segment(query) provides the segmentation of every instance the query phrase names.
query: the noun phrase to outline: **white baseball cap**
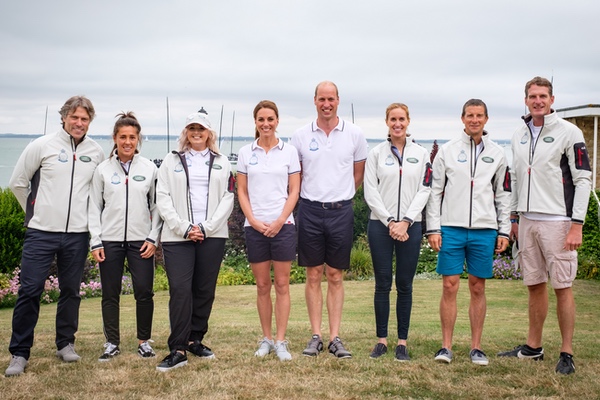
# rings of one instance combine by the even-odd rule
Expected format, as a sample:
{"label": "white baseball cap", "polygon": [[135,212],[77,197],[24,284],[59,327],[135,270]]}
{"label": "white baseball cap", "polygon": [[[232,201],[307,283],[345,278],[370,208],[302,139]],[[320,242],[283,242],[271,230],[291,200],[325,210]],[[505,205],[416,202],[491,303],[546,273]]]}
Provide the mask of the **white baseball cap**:
{"label": "white baseball cap", "polygon": [[187,116],[186,121],[185,127],[187,128],[189,125],[194,124],[194,123],[199,124],[206,128],[210,130],[212,130],[211,123],[206,114],[197,112],[191,114]]}

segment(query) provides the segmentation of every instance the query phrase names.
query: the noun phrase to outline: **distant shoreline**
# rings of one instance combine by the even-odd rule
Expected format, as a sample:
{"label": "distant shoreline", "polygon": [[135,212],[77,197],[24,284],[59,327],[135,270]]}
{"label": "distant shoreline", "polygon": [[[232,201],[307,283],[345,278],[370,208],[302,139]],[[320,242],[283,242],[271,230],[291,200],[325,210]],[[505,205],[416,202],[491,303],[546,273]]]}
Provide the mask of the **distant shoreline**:
{"label": "distant shoreline", "polygon": [[[29,138],[33,139],[42,136],[41,134],[22,134],[4,133],[0,133],[0,138]],[[143,138],[152,141],[166,140],[168,135],[145,135]],[[414,139],[415,143],[426,142],[433,142],[437,140],[438,144],[441,145],[447,142],[447,139]],[[254,140],[254,137],[250,136],[234,136],[233,141],[243,141],[250,142]],[[96,140],[110,140],[112,139],[111,135],[91,135],[89,136]],[[492,139],[499,144],[510,143],[510,140],[502,139]],[[378,143],[382,141],[382,139],[374,139],[368,138],[367,143]],[[174,136],[170,134],[169,138],[171,141],[177,139],[178,135]],[[231,140],[230,136],[225,138],[221,138],[221,141]],[[289,140],[289,137],[284,139]]]}

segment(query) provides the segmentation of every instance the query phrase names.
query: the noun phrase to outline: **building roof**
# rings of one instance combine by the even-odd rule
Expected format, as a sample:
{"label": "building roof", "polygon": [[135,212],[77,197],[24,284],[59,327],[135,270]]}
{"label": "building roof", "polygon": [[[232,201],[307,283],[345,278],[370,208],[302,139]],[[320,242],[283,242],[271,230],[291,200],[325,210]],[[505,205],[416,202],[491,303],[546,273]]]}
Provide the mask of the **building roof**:
{"label": "building roof", "polygon": [[592,117],[593,116],[600,116],[600,104],[590,104],[584,105],[579,106],[569,107],[558,109],[556,111],[559,117],[564,118],[583,117],[588,116]]}

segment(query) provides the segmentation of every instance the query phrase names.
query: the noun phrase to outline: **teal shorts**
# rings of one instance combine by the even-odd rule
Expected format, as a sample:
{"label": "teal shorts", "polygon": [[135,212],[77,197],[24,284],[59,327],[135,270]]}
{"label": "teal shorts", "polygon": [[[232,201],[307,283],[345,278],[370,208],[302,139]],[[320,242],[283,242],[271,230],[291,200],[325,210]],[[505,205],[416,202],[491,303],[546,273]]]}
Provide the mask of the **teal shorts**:
{"label": "teal shorts", "polygon": [[491,278],[493,275],[493,260],[496,243],[497,234],[497,230],[493,229],[470,229],[458,227],[441,226],[442,245],[438,257],[436,270],[438,274],[445,275],[459,275],[463,273],[466,264],[466,272],[478,278]]}

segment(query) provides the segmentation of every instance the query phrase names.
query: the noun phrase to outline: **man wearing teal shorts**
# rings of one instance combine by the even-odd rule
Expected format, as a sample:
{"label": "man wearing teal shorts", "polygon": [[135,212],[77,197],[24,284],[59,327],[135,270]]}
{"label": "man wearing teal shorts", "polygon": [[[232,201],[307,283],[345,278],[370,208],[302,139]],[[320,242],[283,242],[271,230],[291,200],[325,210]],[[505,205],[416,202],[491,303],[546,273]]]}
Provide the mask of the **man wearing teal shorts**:
{"label": "man wearing teal shorts", "polygon": [[438,253],[437,272],[443,276],[443,289],[440,305],[440,314],[442,333],[442,347],[435,355],[435,361],[450,363],[453,357],[452,338],[457,315],[456,299],[462,273],[466,264],[470,294],[469,316],[471,328],[471,361],[478,365],[488,365],[488,360],[481,348],[481,340],[486,311],[485,279],[491,278],[494,252],[499,253],[507,249],[510,230],[509,214],[510,200],[510,175],[502,148],[490,140],[484,127],[488,120],[487,106],[480,99],[470,99],[463,107],[461,119],[465,127],[460,137],[449,141],[441,147],[433,163],[433,178],[431,194],[427,207],[427,233],[429,245]]}

